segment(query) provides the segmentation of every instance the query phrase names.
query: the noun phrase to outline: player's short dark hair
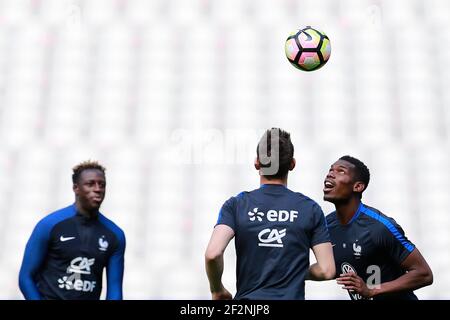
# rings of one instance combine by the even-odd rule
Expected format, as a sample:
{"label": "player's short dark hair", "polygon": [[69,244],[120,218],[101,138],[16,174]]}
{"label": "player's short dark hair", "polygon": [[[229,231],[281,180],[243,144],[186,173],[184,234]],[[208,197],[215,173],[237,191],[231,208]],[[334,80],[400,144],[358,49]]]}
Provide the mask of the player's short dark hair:
{"label": "player's short dark hair", "polygon": [[80,177],[82,172],[85,170],[93,169],[96,170],[100,170],[104,175],[106,170],[104,166],[101,165],[96,161],[87,160],[80,163],[73,167],[72,181],[74,185],[75,184],[78,183]]}
{"label": "player's short dark hair", "polygon": [[[273,130],[278,130],[279,142],[278,154],[279,164],[278,170],[275,174],[271,175],[264,175],[265,178],[269,179],[282,179],[286,177],[288,173],[293,157],[294,153],[294,147],[291,141],[290,135],[291,134],[279,128],[274,128],[266,130],[258,144],[257,149],[257,156],[260,160],[259,148],[262,143],[267,143],[267,156],[271,157],[272,154],[271,137]],[[266,164],[261,164],[261,167],[268,167],[272,164],[270,162]]]}
{"label": "player's short dark hair", "polygon": [[368,168],[363,162],[358,159],[348,155],[344,155],[346,156],[342,156],[339,160],[343,160],[348,162],[354,165],[355,166],[354,173],[354,181],[360,181],[364,183],[365,185],[364,191],[367,187],[369,183],[370,179],[370,172]]}

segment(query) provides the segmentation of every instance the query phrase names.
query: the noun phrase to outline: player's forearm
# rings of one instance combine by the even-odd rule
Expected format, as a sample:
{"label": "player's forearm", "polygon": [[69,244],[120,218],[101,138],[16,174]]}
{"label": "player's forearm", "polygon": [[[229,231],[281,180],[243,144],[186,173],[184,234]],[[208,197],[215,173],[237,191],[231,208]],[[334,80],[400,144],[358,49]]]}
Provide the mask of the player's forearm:
{"label": "player's forearm", "polygon": [[106,300],[122,300],[123,298],[122,294],[122,290],[121,288],[119,289],[108,290],[106,298]]}
{"label": "player's forearm", "polygon": [[321,281],[325,280],[329,280],[333,278],[335,274],[334,266],[332,266],[325,268],[325,267],[318,264],[319,263],[315,263],[310,266],[305,280]]}
{"label": "player's forearm", "polygon": [[23,295],[26,300],[41,300],[42,298],[34,279],[37,271],[40,265],[40,259],[32,259],[33,257],[30,252],[30,250],[26,250],[20,271],[19,272],[19,288]]}
{"label": "player's forearm", "polygon": [[124,251],[119,251],[111,257],[109,262],[107,266],[107,291],[106,300],[123,300],[122,288],[124,268]]}
{"label": "player's forearm", "polygon": [[122,279],[116,279],[112,281],[108,281],[108,286],[107,291],[106,300],[121,300],[123,299],[122,286]]}
{"label": "player's forearm", "polygon": [[335,264],[333,252],[332,247],[330,242],[325,242],[323,243],[317,244],[312,247],[317,262],[311,265],[308,272],[308,279],[317,281],[328,280],[333,279],[335,275]]}
{"label": "player's forearm", "polygon": [[222,277],[224,266],[223,255],[208,255],[208,253],[205,257],[205,265],[208,278],[210,285],[210,292],[217,292],[223,290]]}
{"label": "player's forearm", "polygon": [[387,293],[391,293],[403,291],[412,291],[428,285],[432,284],[433,280],[433,276],[431,271],[425,270],[411,270],[411,271],[392,281],[387,282],[380,284],[380,286],[370,289],[371,293],[370,296],[372,297],[378,295]]}
{"label": "player's forearm", "polygon": [[33,279],[31,275],[26,275],[21,272],[19,276],[19,285],[20,289],[26,300],[41,300],[41,296]]}

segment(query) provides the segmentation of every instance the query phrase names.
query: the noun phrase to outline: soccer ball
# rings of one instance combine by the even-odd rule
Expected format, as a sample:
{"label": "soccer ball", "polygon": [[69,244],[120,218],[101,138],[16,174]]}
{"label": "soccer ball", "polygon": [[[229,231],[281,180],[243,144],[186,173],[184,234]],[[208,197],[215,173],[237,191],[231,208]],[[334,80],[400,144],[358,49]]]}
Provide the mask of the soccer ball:
{"label": "soccer ball", "polygon": [[308,25],[306,28],[292,32],[285,42],[285,53],[290,63],[297,68],[306,71],[312,71],[321,68],[329,59],[331,51],[330,41],[326,34],[315,29]]}

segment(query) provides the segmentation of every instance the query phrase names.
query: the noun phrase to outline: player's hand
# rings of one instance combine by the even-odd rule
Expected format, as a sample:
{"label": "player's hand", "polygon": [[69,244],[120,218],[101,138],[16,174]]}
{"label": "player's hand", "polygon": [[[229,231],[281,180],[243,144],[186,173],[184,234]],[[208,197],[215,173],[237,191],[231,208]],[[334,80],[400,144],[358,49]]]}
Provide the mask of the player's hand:
{"label": "player's hand", "polygon": [[222,286],[221,291],[211,292],[212,298],[212,300],[230,300],[232,299],[232,295],[231,294],[226,288]]}
{"label": "player's hand", "polygon": [[350,273],[345,273],[340,275],[336,280],[339,285],[343,285],[343,289],[349,290],[359,294],[363,297],[366,298],[371,298],[373,295],[373,290],[369,289],[363,279],[353,272],[348,272]]}

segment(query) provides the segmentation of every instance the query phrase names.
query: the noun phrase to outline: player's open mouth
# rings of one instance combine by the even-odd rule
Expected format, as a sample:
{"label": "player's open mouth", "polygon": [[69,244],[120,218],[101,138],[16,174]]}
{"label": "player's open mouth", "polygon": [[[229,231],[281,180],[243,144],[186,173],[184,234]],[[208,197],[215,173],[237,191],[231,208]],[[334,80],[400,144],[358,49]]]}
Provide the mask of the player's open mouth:
{"label": "player's open mouth", "polygon": [[323,191],[324,193],[328,193],[335,187],[334,183],[329,180],[325,180],[324,183],[324,187]]}

